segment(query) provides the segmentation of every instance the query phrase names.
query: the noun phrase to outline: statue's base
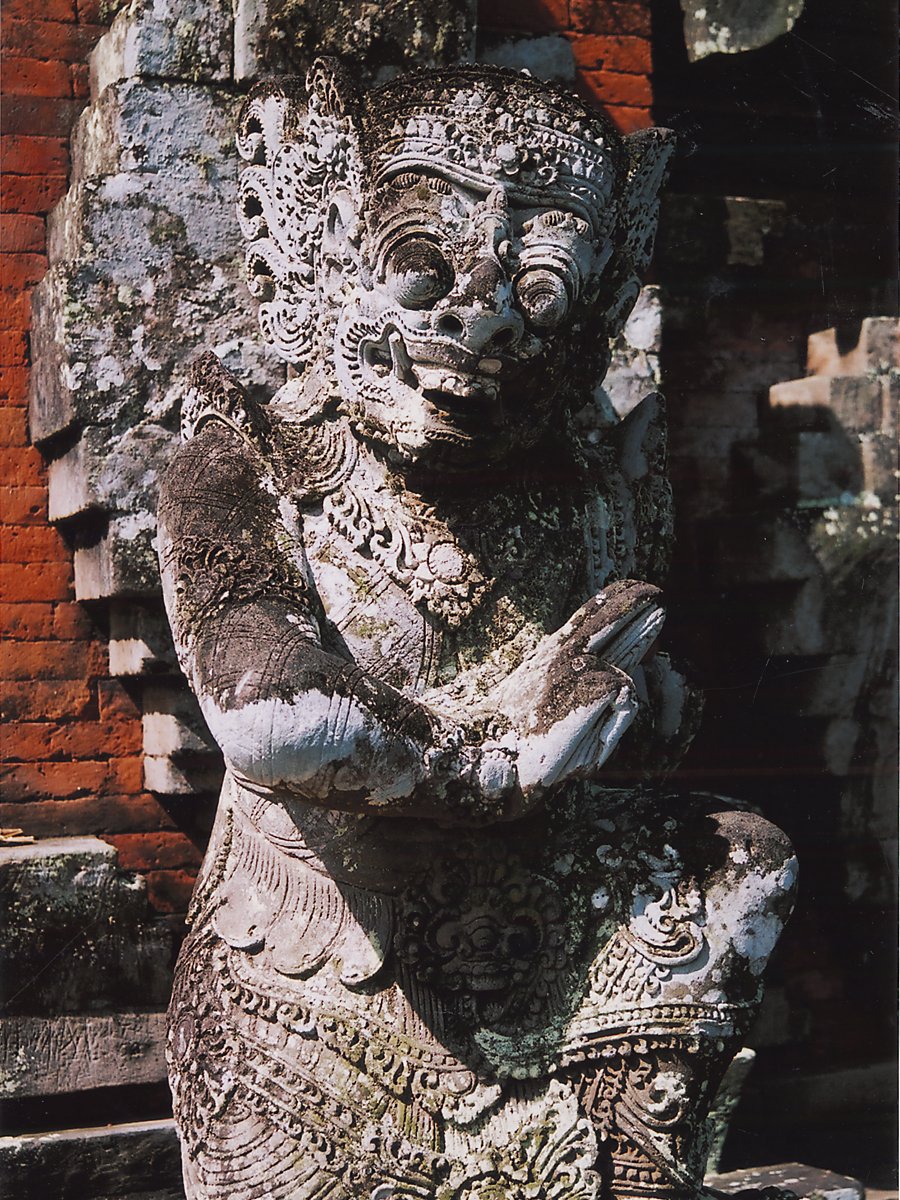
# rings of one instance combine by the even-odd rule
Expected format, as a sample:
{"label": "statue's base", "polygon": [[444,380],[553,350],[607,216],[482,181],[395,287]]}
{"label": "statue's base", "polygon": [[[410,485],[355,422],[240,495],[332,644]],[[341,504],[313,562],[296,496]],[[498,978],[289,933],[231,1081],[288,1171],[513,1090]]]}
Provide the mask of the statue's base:
{"label": "statue's base", "polygon": [[[174,1124],[171,1119],[89,1129],[0,1138],[0,1179],[18,1200],[37,1200],[46,1196],[75,1197],[86,1200],[182,1200],[184,1194],[180,1184],[180,1157]],[[868,1192],[860,1181],[799,1163],[750,1168],[706,1177],[702,1200],[760,1192],[770,1188],[791,1191],[801,1200],[895,1200],[896,1192]]]}
{"label": "statue's base", "polygon": [[863,1200],[866,1196],[866,1189],[860,1181],[825,1170],[797,1163],[784,1163],[770,1166],[746,1168],[726,1173],[707,1175],[704,1183],[707,1194],[723,1194],[736,1197],[748,1192],[758,1193],[770,1189],[792,1192],[801,1200]]}

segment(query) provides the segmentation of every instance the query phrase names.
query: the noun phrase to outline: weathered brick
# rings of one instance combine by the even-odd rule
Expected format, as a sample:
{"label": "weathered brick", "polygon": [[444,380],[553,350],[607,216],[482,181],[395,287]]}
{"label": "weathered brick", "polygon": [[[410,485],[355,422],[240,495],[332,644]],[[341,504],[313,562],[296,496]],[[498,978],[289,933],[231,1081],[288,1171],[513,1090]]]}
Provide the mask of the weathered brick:
{"label": "weathered brick", "polygon": [[146,873],[148,896],[151,903],[159,912],[180,913],[186,912],[192,895],[196,873],[183,870],[159,870]]}
{"label": "weathered brick", "polygon": [[38,524],[47,521],[47,494],[45,486],[0,486],[0,513],[5,524]]}
{"label": "weathered brick", "polygon": [[102,787],[103,793],[112,794],[137,793],[143,789],[143,763],[140,754],[134,756],[111,759],[107,766],[107,773]]}
{"label": "weathered brick", "polygon": [[37,20],[30,16],[27,20],[6,17],[0,38],[0,44],[9,53],[21,56],[72,62],[83,61],[105,29],[103,25],[75,24],[70,20]]}
{"label": "weathered brick", "polygon": [[84,606],[76,602],[64,602],[54,605],[53,614],[53,635],[58,638],[65,639],[87,638],[96,636],[96,629],[88,611]]}
{"label": "weathered brick", "polygon": [[122,831],[173,829],[175,824],[156,799],[147,793],[135,795],[92,797],[61,800],[26,801],[15,803],[0,803],[0,824],[7,826],[19,826],[36,837],[57,836],[76,836],[90,834],[110,835]]}
{"label": "weathered brick", "polygon": [[[46,562],[69,562],[71,553],[57,530],[47,526],[19,526],[0,527],[0,558],[9,563]],[[9,410],[14,412],[22,410]]]}
{"label": "weathered brick", "polygon": [[66,600],[71,598],[72,569],[69,563],[40,563],[18,564],[0,563],[0,596],[7,601],[50,600]]}
{"label": "weathered brick", "polygon": [[[15,252],[4,255],[0,263],[0,282],[5,290],[13,290],[35,284],[42,279],[47,269],[47,259],[45,254],[30,252]],[[30,218],[35,220],[40,218]]]}
{"label": "weathered brick", "polygon": [[7,134],[32,134],[39,129],[42,136],[67,136],[78,114],[84,106],[82,101],[69,98],[54,98],[28,95],[7,97],[0,118],[0,132]]}
{"label": "weathered brick", "polygon": [[42,256],[45,248],[46,232],[45,222],[39,217],[25,214],[10,214],[2,213],[0,217],[0,254],[35,253]]}
{"label": "weathered brick", "polygon": [[588,90],[592,100],[604,106],[618,105],[632,107],[649,108],[652,103],[652,87],[648,76],[602,71],[582,71],[580,75],[582,86]]}
{"label": "weathered brick", "polygon": [[65,193],[67,181],[65,175],[58,175],[41,177],[5,175],[0,180],[0,202],[4,211],[14,213],[46,214],[55,206]]}
{"label": "weathered brick", "polygon": [[31,288],[13,294],[7,291],[0,292],[0,330],[14,330],[29,331],[31,324]]}
{"label": "weathered brick", "polygon": [[109,839],[118,851],[118,864],[121,869],[141,871],[184,868],[198,868],[202,859],[202,851],[195,846],[186,835],[180,832],[161,831],[112,835]]}
{"label": "weathered brick", "polygon": [[[130,763],[142,752],[142,733],[140,725],[135,721],[94,722],[81,720],[56,727],[49,741],[50,756],[64,758],[98,758],[104,755],[111,755]],[[107,784],[107,791],[115,778],[121,778],[121,772],[114,772]],[[129,766],[128,773],[133,769]]]}
{"label": "weathered brick", "polygon": [[617,128],[623,135],[652,126],[652,116],[650,108],[621,106],[608,106],[605,111]]}
{"label": "weathered brick", "polygon": [[28,393],[29,371],[26,367],[13,367],[11,368],[0,368],[0,399],[8,404],[24,406],[27,402]]}
{"label": "weathered brick", "polygon": [[20,95],[67,99],[72,97],[71,73],[69,64],[57,61],[47,61],[35,58],[7,55],[4,59],[3,79],[4,93],[7,97]]}
{"label": "weathered brick", "polygon": [[34,136],[22,134],[5,134],[0,139],[0,157],[3,163],[3,170],[8,173],[28,175],[63,173],[67,171],[69,159],[67,139],[59,137]]}
{"label": "weathered brick", "polygon": [[90,93],[90,72],[87,63],[74,63],[70,65],[70,72],[72,95],[78,99],[85,99],[89,97]]}
{"label": "weathered brick", "polygon": [[107,764],[100,762],[70,761],[66,762],[23,763],[8,763],[0,767],[0,792],[7,801],[25,801],[42,797],[51,798],[76,797],[95,794],[101,789],[107,775]]}
{"label": "weathered brick", "polygon": [[104,0],[76,0],[77,19],[81,24],[101,24],[108,19],[108,6]]}
{"label": "weathered brick", "polygon": [[33,446],[7,448],[0,460],[0,484],[7,486],[40,486],[46,478],[46,468],[39,451]]}
{"label": "weathered brick", "polygon": [[127,691],[118,680],[110,679],[99,680],[98,687],[98,701],[101,720],[130,719],[141,721],[141,711]]}
{"label": "weathered brick", "polygon": [[492,30],[516,32],[547,33],[566,29],[569,24],[569,0],[481,0],[478,9],[478,22],[480,27]]}
{"label": "weathered brick", "polygon": [[2,738],[2,757],[5,762],[29,762],[42,761],[50,757],[50,746],[53,733],[61,727],[53,723],[36,721],[25,722],[9,721],[5,723]]}
{"label": "weathered brick", "polygon": [[34,0],[4,0],[4,19],[8,21],[13,20],[30,22],[34,20],[36,13],[40,15],[43,21],[60,22],[74,22],[76,15],[75,4],[74,0],[42,0],[39,7],[35,5]]}
{"label": "weathered brick", "polygon": [[[105,722],[78,720],[62,723],[36,720],[28,721],[6,722],[3,734],[3,758],[9,762],[38,763],[48,761],[104,761],[111,755],[133,757],[141,751],[141,729],[136,722]],[[113,775],[107,779],[104,789],[108,791]],[[164,863],[159,865],[185,865],[184,861],[176,863]]]}
{"label": "weathered brick", "polygon": [[31,719],[50,720],[76,718],[90,713],[95,703],[93,692],[86,681],[39,681],[26,682],[6,682],[0,694],[0,709],[5,720],[27,720]]}
{"label": "weathered brick", "polygon": [[572,28],[577,31],[607,35],[633,35],[649,37],[651,33],[651,13],[649,4],[637,2],[630,3],[613,0],[570,0],[570,19]]}
{"label": "weathered brick", "polygon": [[53,636],[54,628],[54,606],[50,601],[36,603],[0,603],[0,634],[5,639],[13,639],[24,640],[46,638]]}
{"label": "weathered brick", "polygon": [[26,642],[9,641],[0,647],[0,679],[8,681],[45,680],[83,680],[103,674],[106,669],[106,651],[103,643],[79,641],[38,640]]}
{"label": "weathered brick", "polygon": [[0,330],[0,366],[22,366],[28,363],[28,351],[26,338],[23,332],[19,330],[10,330]]}
{"label": "weathered brick", "polygon": [[611,71],[636,74],[649,74],[652,70],[650,41],[642,37],[583,34],[571,34],[572,49],[578,67],[586,71]]}
{"label": "weathered brick", "polygon": [[9,406],[0,409],[0,446],[7,447],[20,447],[28,444],[27,423],[25,410],[20,407]]}
{"label": "weathered brick", "polygon": [[649,108],[636,108],[622,104],[612,104],[597,90],[600,83],[599,77],[602,72],[594,71],[583,71],[578,74],[576,90],[587,102],[602,108],[620,133],[633,133],[637,130],[644,130],[653,123]]}

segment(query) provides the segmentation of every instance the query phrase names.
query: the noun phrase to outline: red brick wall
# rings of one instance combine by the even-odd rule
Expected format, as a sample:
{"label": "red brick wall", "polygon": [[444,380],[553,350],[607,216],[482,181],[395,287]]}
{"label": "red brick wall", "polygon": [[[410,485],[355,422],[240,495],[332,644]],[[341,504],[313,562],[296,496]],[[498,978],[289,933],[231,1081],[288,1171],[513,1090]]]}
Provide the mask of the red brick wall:
{"label": "red brick wall", "polygon": [[87,94],[87,55],[103,31],[97,0],[4,0],[0,209],[0,639],[0,702],[3,722],[0,746],[0,827],[20,827],[39,838],[94,833],[119,847],[121,866],[145,872],[152,901],[161,912],[184,912],[199,854],[155,798],[142,789],[141,714],[121,684],[109,678],[107,640],[89,611],[73,599],[72,553],[63,536],[48,523],[46,465],[27,437],[30,293],[47,269],[45,217],[65,192],[69,166],[68,135]]}
{"label": "red brick wall", "polygon": [[478,14],[479,30],[491,33],[548,35],[561,34],[570,42],[575,60],[578,90],[585,99],[603,106],[622,131],[628,132],[651,125],[651,4],[637,0],[480,0]]}

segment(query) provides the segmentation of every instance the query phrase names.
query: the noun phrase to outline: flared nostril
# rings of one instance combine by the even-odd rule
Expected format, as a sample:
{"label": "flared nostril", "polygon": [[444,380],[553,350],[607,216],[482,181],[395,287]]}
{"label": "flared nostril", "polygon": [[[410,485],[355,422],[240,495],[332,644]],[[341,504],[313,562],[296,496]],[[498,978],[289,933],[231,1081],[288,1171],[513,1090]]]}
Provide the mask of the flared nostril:
{"label": "flared nostril", "polygon": [[438,332],[457,337],[463,333],[464,325],[462,321],[456,316],[452,314],[445,314],[438,319],[437,324]]}
{"label": "flared nostril", "polygon": [[509,347],[516,339],[517,335],[515,329],[508,327],[498,331],[490,340],[488,348],[492,349],[499,350]]}

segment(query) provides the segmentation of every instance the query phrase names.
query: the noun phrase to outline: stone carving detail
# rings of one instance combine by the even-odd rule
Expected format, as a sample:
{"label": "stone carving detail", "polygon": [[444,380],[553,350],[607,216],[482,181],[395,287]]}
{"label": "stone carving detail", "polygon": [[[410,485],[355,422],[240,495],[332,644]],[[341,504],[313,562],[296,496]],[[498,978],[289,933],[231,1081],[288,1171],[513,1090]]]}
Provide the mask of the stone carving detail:
{"label": "stone carving detail", "polygon": [[651,254],[659,186],[671,147],[659,129],[624,139],[570,95],[509,71],[473,68],[417,73],[359,96],[342,72],[320,60],[305,79],[258,86],[240,118],[241,216],[263,332],[295,369],[267,406],[255,402],[212,354],[196,362],[182,414],[184,440],[162,486],[159,528],[162,581],[179,659],[228,766],[215,829],[195,895],[170,1013],[169,1064],[189,1198],[326,1200],[679,1197],[696,1194],[703,1171],[705,1112],[759,1000],[761,972],[790,909],[796,868],[784,837],[763,820],[710,799],[669,795],[654,779],[688,741],[697,712],[682,678],[655,645],[663,620],[658,588],[670,532],[661,402],[651,395],[619,425],[587,438],[582,410],[593,400]]}

